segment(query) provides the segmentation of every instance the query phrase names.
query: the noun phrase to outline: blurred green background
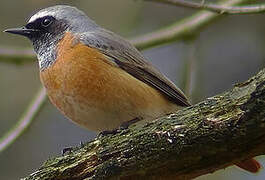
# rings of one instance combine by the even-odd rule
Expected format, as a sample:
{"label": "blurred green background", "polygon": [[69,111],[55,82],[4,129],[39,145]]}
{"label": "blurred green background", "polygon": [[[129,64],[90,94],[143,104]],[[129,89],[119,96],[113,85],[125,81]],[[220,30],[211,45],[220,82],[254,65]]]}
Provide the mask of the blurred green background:
{"label": "blurred green background", "polygon": [[[231,88],[234,83],[244,81],[265,66],[265,46],[264,42],[265,16],[261,15],[241,15],[225,16],[207,27],[192,41],[182,41],[150,49],[143,52],[145,56],[149,60],[179,86],[183,88],[184,69],[186,62],[192,58],[194,62],[192,84],[192,92],[193,102],[197,102],[205,98]],[[0,47],[21,48],[31,48],[30,42],[24,38],[3,33],[3,29],[24,25],[30,16],[39,9],[49,6],[59,4],[73,5],[84,11],[99,24],[125,37],[130,38],[161,28],[196,12],[190,9],[173,7],[159,4],[130,0],[67,0],[63,1],[55,0],[2,0],[0,8]],[[48,101],[29,129],[13,144],[5,151],[0,154],[0,179],[7,180],[18,179],[24,177],[39,167],[44,160],[59,154],[64,147],[79,145],[80,141],[88,141],[95,137],[95,133],[85,130],[70,122],[57,111]],[[14,125],[40,86],[37,61],[19,66],[0,62],[0,137]],[[202,177],[197,180],[216,180],[227,179],[242,180],[250,179],[261,180],[265,179],[265,169],[256,175],[245,172],[234,167],[230,167]],[[265,165],[265,157],[258,157],[261,163]]]}

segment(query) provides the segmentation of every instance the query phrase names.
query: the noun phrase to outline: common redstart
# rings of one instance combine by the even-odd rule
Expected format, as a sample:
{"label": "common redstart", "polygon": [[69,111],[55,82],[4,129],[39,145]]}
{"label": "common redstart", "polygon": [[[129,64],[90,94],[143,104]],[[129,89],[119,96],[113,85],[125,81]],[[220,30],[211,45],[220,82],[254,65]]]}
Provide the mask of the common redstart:
{"label": "common redstart", "polygon": [[[150,120],[177,110],[190,104],[182,91],[160,72],[145,60],[144,56],[132,45],[126,40],[116,34],[101,27],[89,18],[81,11],[74,7],[62,5],[50,7],[41,10],[31,17],[26,25],[21,28],[9,29],[5,31],[11,33],[25,36],[31,40],[39,61],[40,75],[41,80],[46,89],[49,98],[54,105],[67,117],[76,123],[90,130],[101,131],[112,130],[117,128],[124,123],[137,118]],[[255,173],[261,166],[254,160],[248,160],[241,167]]]}

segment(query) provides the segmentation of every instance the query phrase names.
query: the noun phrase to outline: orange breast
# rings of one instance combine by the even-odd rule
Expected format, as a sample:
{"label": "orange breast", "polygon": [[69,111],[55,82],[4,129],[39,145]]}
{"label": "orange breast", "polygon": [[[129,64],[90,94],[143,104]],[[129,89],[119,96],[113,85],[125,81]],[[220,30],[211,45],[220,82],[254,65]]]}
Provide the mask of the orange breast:
{"label": "orange breast", "polygon": [[62,113],[75,122],[91,130],[108,130],[116,128],[124,121],[128,121],[137,117],[150,118],[158,116],[169,112],[176,108],[176,105],[171,103],[161,94],[156,90],[148,85],[137,79],[115,65],[97,50],[84,45],[79,42],[68,32],[59,44],[56,62],[48,68],[41,72],[40,76],[43,83],[47,90],[47,94],[52,102]]}

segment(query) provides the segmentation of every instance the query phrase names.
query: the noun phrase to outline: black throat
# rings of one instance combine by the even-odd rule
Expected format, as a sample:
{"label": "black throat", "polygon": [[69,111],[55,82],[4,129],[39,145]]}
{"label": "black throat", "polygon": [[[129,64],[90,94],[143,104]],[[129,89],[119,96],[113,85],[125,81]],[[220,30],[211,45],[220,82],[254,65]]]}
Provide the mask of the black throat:
{"label": "black throat", "polygon": [[62,39],[64,35],[67,30],[68,26],[66,22],[62,20],[59,21],[55,20],[54,21],[49,27],[45,28],[40,27],[39,22],[43,19],[39,19],[34,22],[27,25],[26,27],[38,29],[38,31],[36,32],[27,37],[32,41],[34,49],[37,55],[39,63],[39,67],[41,71],[45,70],[46,68],[50,66],[55,62],[57,54],[57,46],[58,42]]}
{"label": "black throat", "polygon": [[58,43],[63,37],[63,35],[43,34],[37,38],[36,39],[32,38],[33,45],[35,52],[36,52],[39,63],[39,67],[41,71],[45,70],[46,68],[50,66],[55,62],[57,55],[57,48],[56,48]]}

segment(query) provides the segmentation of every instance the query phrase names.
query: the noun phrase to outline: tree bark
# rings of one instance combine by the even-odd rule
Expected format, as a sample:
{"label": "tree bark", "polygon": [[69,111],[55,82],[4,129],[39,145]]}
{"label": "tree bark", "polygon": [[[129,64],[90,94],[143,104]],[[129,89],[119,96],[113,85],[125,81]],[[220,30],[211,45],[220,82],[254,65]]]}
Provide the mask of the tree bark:
{"label": "tree bark", "polygon": [[219,95],[209,98],[202,102],[169,115],[157,119],[151,122],[147,122],[141,121],[132,125],[127,129],[123,130],[116,134],[100,137],[86,144],[82,147],[78,147],[66,155],[49,160],[38,170],[26,178],[26,180],[51,179],[61,180],[70,179],[74,180],[81,179],[167,179],[191,179],[204,174],[210,173],[233,164],[252,157],[265,154],[265,68],[255,76],[243,83],[238,84],[231,90]]}

